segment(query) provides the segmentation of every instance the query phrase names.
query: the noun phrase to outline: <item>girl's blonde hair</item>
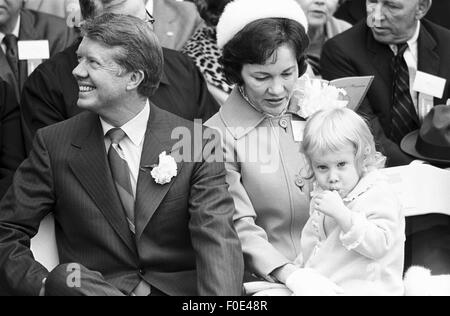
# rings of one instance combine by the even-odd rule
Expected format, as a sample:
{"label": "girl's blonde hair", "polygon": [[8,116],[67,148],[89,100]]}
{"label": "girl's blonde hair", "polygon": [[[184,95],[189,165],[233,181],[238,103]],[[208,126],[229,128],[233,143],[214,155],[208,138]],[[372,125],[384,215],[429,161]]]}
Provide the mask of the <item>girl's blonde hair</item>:
{"label": "girl's blonde hair", "polygon": [[335,108],[333,109],[323,110],[316,113],[308,119],[304,133],[303,150],[310,164],[312,154],[328,152],[338,152],[345,146],[351,144],[355,150],[355,158],[358,171],[361,176],[371,170],[384,167],[385,157],[376,151],[374,138],[367,124],[362,117],[353,111],[347,108]]}

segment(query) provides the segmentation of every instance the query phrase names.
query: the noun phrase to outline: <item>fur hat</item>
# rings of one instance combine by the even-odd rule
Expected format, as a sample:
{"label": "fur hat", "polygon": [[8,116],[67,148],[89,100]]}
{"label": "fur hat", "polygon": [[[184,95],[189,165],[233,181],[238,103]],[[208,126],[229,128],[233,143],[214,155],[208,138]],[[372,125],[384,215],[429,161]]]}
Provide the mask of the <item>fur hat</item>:
{"label": "fur hat", "polygon": [[227,5],[219,20],[217,27],[217,41],[219,48],[223,48],[229,41],[247,25],[252,22],[260,19],[269,18],[284,18],[294,20],[300,23],[305,28],[305,32],[307,32],[308,26],[306,15],[298,3],[294,0],[234,0]]}
{"label": "fur hat", "polygon": [[411,266],[405,275],[404,281],[405,291],[405,296],[450,296],[450,275],[431,275],[431,271],[425,268],[418,266]]}

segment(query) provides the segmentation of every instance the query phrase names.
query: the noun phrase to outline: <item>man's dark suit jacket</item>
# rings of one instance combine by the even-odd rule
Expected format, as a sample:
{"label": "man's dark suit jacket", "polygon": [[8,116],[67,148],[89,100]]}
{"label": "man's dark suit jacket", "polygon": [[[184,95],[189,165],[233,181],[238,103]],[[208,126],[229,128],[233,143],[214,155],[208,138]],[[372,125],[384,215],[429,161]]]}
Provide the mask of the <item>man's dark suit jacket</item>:
{"label": "man's dark suit jacket", "polygon": [[[64,19],[47,14],[31,10],[23,9],[20,14],[21,19],[20,23],[19,40],[49,40],[50,56],[52,56],[70,46],[77,36],[75,32],[72,28],[68,28]],[[17,81],[10,67],[2,50],[0,48],[0,76],[14,88],[18,100],[19,99],[21,90],[28,76],[28,68],[26,60],[19,62],[19,70],[20,82]]]}
{"label": "man's dark suit jacket", "polygon": [[33,260],[29,248],[30,238],[36,234],[41,220],[50,212],[54,213],[57,244],[61,263],[79,263],[91,270],[101,272],[106,280],[124,293],[129,294],[142,278],[168,295],[240,295],[243,275],[243,257],[239,240],[233,225],[234,205],[225,180],[226,174],[223,163],[206,163],[199,154],[195,158],[197,162],[178,162],[178,174],[169,184],[163,185],[156,184],[150,173],[150,166],[158,164],[158,155],[164,151],[170,152],[177,140],[170,140],[173,129],[182,127],[193,134],[194,124],[158,108],[152,104],[143,149],[135,203],[136,225],[136,236],[131,235],[108,165],[103,132],[98,116],[87,111],[64,122],[42,129],[38,131],[29,158],[18,169],[12,187],[0,204],[0,282],[11,295],[37,295],[41,286],[41,281],[49,273],[45,268]]}
{"label": "man's dark suit jacket", "polygon": [[20,109],[13,90],[7,83],[0,78],[0,199],[5,194],[11,183],[14,172],[20,164],[25,158],[25,151],[23,141],[20,119]]}
{"label": "man's dark suit jacket", "polygon": [[[390,135],[391,129],[392,80],[391,62],[394,55],[389,46],[375,41],[371,31],[362,21],[349,30],[334,37],[325,44],[322,52],[321,65],[323,78],[329,80],[349,76],[375,75],[375,79],[360,109],[361,113],[370,119],[374,134],[383,152],[388,156],[388,166],[409,164],[413,159],[403,153],[398,145],[388,139],[385,135]],[[418,70],[447,79],[442,100],[434,99],[435,105],[445,103],[450,96],[450,31],[433,23],[423,20],[418,42],[418,51],[419,55]]]}
{"label": "man's dark suit jacket", "polygon": [[[77,106],[78,94],[78,85],[72,73],[73,69],[78,65],[76,53],[80,40],[73,45],[38,67],[30,77],[23,88],[22,101],[22,113],[27,152],[29,150],[33,137],[38,129],[67,119],[83,111]],[[219,106],[208,90],[207,86],[200,72],[190,58],[176,51],[163,48],[164,58],[164,73],[160,86],[151,100],[159,107],[188,120],[201,119],[205,122],[219,110]]]}

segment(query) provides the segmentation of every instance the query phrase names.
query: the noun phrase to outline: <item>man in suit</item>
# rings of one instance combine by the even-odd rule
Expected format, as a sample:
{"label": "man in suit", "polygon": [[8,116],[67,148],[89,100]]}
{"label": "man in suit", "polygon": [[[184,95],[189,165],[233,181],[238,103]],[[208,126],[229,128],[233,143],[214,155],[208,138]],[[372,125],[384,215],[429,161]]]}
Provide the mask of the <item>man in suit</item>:
{"label": "man in suit", "polygon": [[[27,152],[30,148],[31,142],[38,129],[67,119],[83,111],[76,105],[78,98],[78,84],[71,74],[77,63],[76,51],[80,42],[76,42],[70,47],[39,66],[27,81],[23,89],[22,100],[22,112],[24,133]],[[219,106],[209,92],[205,81],[200,72],[190,58],[174,50],[163,48],[164,58],[164,72],[159,88],[150,100],[161,108],[189,120],[200,119],[205,121],[218,111]],[[80,5],[83,17],[87,19],[106,12],[129,14],[140,18],[149,21],[143,0],[114,0],[110,1],[100,0],[80,0]]]}
{"label": "man in suit", "polygon": [[25,158],[25,152],[22,135],[20,119],[20,112],[19,105],[16,99],[13,88],[0,78],[0,200],[8,189],[11,183],[15,171],[20,164]]}
{"label": "man in suit", "polygon": [[[156,37],[146,23],[138,18],[117,14],[105,14],[85,23],[82,28],[83,39],[77,51],[79,65],[72,71],[80,88],[78,106],[89,111],[64,122],[38,130],[30,156],[18,170],[11,189],[0,204],[0,283],[13,295],[138,295],[237,295],[241,293],[243,273],[243,257],[239,240],[233,225],[234,205],[226,184],[224,164],[217,162],[207,162],[215,152],[203,151],[206,141],[201,146],[199,153],[188,160],[174,162],[174,158],[187,148],[179,148],[171,137],[172,131],[178,128],[194,133],[195,124],[158,108],[147,99],[157,88],[162,75],[163,56]],[[37,232],[40,222],[51,211],[55,218],[56,236],[61,265],[50,272],[34,260],[28,247],[30,238]]]}
{"label": "man in suit", "polygon": [[[413,159],[401,151],[399,145],[402,135],[395,137],[397,118],[394,109],[394,104],[399,100],[398,95],[394,98],[394,92],[398,91],[394,86],[394,72],[392,67],[395,59],[405,63],[404,67],[408,78],[403,78],[404,86],[410,84],[404,90],[409,90],[410,98],[406,92],[402,96],[409,99],[411,109],[408,113],[417,128],[423,118],[434,104],[445,104],[450,96],[450,31],[423,19],[431,5],[431,0],[397,0],[393,1],[377,0],[370,0],[367,5],[376,7],[376,24],[369,27],[364,20],[351,29],[329,40],[324,46],[321,61],[323,72],[323,77],[328,80],[349,76],[375,75],[375,79],[360,109],[361,113],[369,119],[376,138],[381,147],[381,151],[386,154],[389,166],[409,164]],[[416,76],[419,71],[442,78],[447,81],[442,91],[442,96],[427,95],[413,89]],[[399,50],[400,44],[405,48],[402,58],[394,58]],[[403,115],[402,119],[409,118]]]}
{"label": "man in suit", "polygon": [[26,60],[18,61],[18,48],[17,41],[36,40],[48,40],[50,57],[68,47],[75,40],[76,36],[74,30],[67,27],[64,19],[46,14],[22,8],[25,0],[0,0],[0,42],[1,46],[0,53],[0,76],[12,86],[14,87],[17,98],[19,100],[21,89],[29,73],[28,65]]}
{"label": "man in suit", "polygon": [[[346,0],[339,8],[336,12],[335,15],[337,18],[342,19],[352,24],[356,24],[362,19],[366,18],[366,0]],[[450,1],[446,0],[433,0],[433,4],[425,18],[435,23],[450,29],[450,19],[448,19],[448,14],[450,11]]]}
{"label": "man in suit", "polygon": [[166,0],[146,0],[146,8],[156,19],[154,26],[154,30],[162,46],[170,49],[179,50],[183,47],[187,40],[192,36],[199,25],[201,24],[202,20],[194,4],[188,1]]}

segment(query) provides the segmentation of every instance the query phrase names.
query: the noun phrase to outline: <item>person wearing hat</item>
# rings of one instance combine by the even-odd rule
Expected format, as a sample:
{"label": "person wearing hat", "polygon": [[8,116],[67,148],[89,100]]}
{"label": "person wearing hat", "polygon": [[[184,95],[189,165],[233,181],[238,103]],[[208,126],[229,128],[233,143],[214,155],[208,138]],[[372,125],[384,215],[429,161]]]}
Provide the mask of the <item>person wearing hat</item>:
{"label": "person wearing hat", "polygon": [[[415,265],[423,266],[431,270],[432,274],[446,274],[450,273],[450,216],[443,214],[425,214],[427,215],[413,216],[407,218],[406,263],[408,266]],[[401,148],[405,153],[426,163],[442,168],[450,168],[450,106],[444,105],[436,105],[425,118],[420,129],[412,132],[405,136],[401,143]]]}
{"label": "person wearing hat", "polygon": [[274,283],[284,283],[295,294],[337,294],[336,285],[318,274],[298,267],[293,264],[301,249],[300,235],[309,215],[309,200],[311,185],[307,178],[306,160],[301,150],[301,126],[305,122],[290,108],[289,103],[296,80],[307,70],[305,52],[309,43],[307,32],[307,18],[298,3],[293,0],[235,0],[226,6],[217,26],[217,40],[219,48],[223,49],[222,62],[227,79],[236,86],[219,112],[205,124],[216,129],[221,133],[229,189],[235,204],[234,223],[242,245],[249,282],[253,276]]}

